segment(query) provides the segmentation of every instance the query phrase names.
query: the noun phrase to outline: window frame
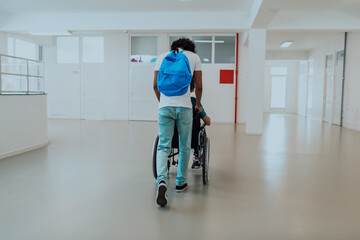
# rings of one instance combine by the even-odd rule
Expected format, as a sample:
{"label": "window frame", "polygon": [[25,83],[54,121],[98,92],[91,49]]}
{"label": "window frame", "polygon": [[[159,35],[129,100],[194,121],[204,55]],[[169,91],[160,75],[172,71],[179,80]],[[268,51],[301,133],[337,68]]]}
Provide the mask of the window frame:
{"label": "window frame", "polygon": [[[170,37],[179,36],[179,37],[184,36],[189,36],[192,41],[194,36],[211,36],[212,38],[212,49],[211,62],[209,63],[202,63],[203,66],[203,64],[208,65],[235,65],[236,63],[236,45],[238,44],[236,40],[236,33],[223,33],[225,34],[219,33],[214,34],[212,33],[178,33],[174,34],[168,34],[167,38],[168,44],[167,44],[170,48]],[[234,63],[215,63],[215,39],[216,35],[217,37],[222,36],[229,36],[234,37],[235,41],[234,48],[234,52],[235,58]]]}
{"label": "window frame", "polygon": [[155,56],[157,60],[157,58],[159,54],[159,39],[160,35],[158,34],[129,34],[128,43],[129,48],[128,49],[128,60],[130,64],[155,64],[156,61],[154,62],[133,62],[131,61],[132,51],[131,53],[132,45],[132,37],[156,37],[157,44],[156,49],[157,47],[156,56]]}

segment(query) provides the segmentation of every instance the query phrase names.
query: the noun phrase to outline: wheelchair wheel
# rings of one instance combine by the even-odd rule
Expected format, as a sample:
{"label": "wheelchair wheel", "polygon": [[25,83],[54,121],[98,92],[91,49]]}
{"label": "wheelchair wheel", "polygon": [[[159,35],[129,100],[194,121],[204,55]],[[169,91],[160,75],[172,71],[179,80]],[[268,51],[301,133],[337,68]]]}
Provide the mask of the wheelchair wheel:
{"label": "wheelchair wheel", "polygon": [[208,137],[207,136],[204,142],[203,157],[202,155],[203,165],[202,174],[203,180],[203,184],[207,184],[209,175],[209,163],[210,145],[210,141]]}
{"label": "wheelchair wheel", "polygon": [[157,136],[154,142],[153,149],[153,174],[155,179],[157,179],[157,151],[159,139],[159,136]]}
{"label": "wheelchair wheel", "polygon": [[[159,140],[159,136],[157,136],[154,142],[153,149],[153,154],[152,152],[153,158],[153,175],[156,180],[157,178],[157,152]],[[170,164],[170,158],[168,161],[168,170],[169,172]],[[171,154],[173,154],[174,149],[173,148]]]}

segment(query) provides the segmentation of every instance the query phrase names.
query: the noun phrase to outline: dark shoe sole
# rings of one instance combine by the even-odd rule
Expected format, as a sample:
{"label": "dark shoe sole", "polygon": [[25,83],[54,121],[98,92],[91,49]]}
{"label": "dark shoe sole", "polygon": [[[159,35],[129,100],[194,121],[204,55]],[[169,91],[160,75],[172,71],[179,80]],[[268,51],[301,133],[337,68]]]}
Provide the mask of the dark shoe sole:
{"label": "dark shoe sole", "polygon": [[156,201],[158,205],[162,206],[160,207],[166,206],[167,202],[167,199],[166,194],[167,188],[165,184],[162,184],[158,186]]}

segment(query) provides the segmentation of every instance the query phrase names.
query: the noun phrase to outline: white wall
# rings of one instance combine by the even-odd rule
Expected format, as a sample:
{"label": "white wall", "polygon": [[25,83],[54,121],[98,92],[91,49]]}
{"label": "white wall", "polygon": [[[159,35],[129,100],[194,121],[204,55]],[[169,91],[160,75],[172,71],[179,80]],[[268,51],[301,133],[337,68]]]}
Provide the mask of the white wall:
{"label": "white wall", "polygon": [[246,92],[247,94],[246,87],[248,79],[248,46],[247,46],[243,44],[239,41],[239,46],[238,71],[238,101],[237,103],[238,107],[237,114],[238,114],[237,118],[239,123],[246,123]]}
{"label": "white wall", "polygon": [[0,54],[7,54],[7,34],[3,32],[0,32]]}
{"label": "white wall", "polygon": [[[132,66],[129,61],[130,48],[130,34],[120,33],[114,34],[104,34],[105,42],[105,61],[104,65],[105,69],[104,86],[104,119],[113,119],[126,120],[131,119],[129,114],[130,98],[131,89],[129,89],[131,79],[129,78],[130,68]],[[45,76],[46,82],[45,89],[48,94],[48,114],[49,118],[54,118],[77,119],[81,118],[81,79],[82,71],[85,71],[80,64],[58,64],[56,61],[56,45],[54,40],[52,44],[44,46]],[[206,111],[211,118],[213,122],[234,122],[235,102],[235,84],[219,84],[220,69],[235,69],[235,64],[203,64],[203,86],[204,88],[202,102]],[[158,37],[158,52],[161,53],[168,50],[168,34],[162,33],[152,34]],[[153,77],[153,70],[143,77],[152,81]],[[152,83],[150,87],[146,84],[142,87],[148,87],[152,93]],[[155,94],[153,94],[154,104],[157,105]]]}
{"label": "white wall", "polygon": [[0,107],[1,111],[0,126],[0,159],[44,146],[48,143],[47,130],[46,95],[0,95]]}
{"label": "white wall", "polygon": [[305,117],[307,113],[307,102],[308,82],[308,61],[302,61],[299,63],[298,74],[298,94],[297,109],[297,113],[300,115]]}
{"label": "white wall", "polygon": [[271,110],[270,106],[271,102],[271,67],[287,67],[288,71],[286,78],[286,95],[285,110],[284,108],[285,113],[297,113],[297,106],[298,98],[297,100],[298,92],[298,61],[266,61],[265,71],[264,94],[264,112],[270,112]]}
{"label": "white wall", "polygon": [[113,34],[111,35],[105,35],[105,79],[107,79],[105,87],[105,119],[122,119],[120,120],[128,119],[128,93],[129,95],[128,86],[129,60],[129,56],[128,47],[129,39],[127,34]]}
{"label": "white wall", "polygon": [[309,53],[306,51],[279,51],[270,50],[266,51],[266,60],[307,60],[309,56]]}
{"label": "white wall", "polygon": [[348,34],[347,50],[346,55],[345,93],[344,106],[344,117],[343,122],[344,126],[350,128],[360,130],[360,93],[359,95],[360,87],[360,66],[359,68],[360,60],[360,44],[359,46],[360,38],[360,33],[356,32],[352,32]]}
{"label": "white wall", "polygon": [[207,114],[209,115],[213,122],[234,123],[235,103],[235,75],[234,78],[234,84],[220,84],[220,69],[234,69],[234,64],[202,64],[203,76],[203,90],[202,103],[204,107]]}
{"label": "white wall", "polygon": [[344,33],[339,33],[334,37],[326,42],[320,47],[310,52],[309,56],[309,60],[313,61],[314,65],[313,64],[314,70],[313,76],[312,91],[312,107],[313,108],[309,109],[311,117],[318,120],[322,120],[323,108],[324,86],[325,61],[326,55],[335,53],[335,52],[343,50],[344,44]]}

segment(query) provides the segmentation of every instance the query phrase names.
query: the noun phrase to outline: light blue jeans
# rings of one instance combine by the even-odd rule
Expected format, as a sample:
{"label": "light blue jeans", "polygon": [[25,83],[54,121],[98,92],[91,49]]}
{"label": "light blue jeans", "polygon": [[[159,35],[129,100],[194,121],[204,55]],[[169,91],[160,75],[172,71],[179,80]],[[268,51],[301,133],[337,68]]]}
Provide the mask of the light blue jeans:
{"label": "light blue jeans", "polygon": [[157,184],[164,180],[167,184],[168,162],[168,157],[171,152],[171,145],[174,132],[174,126],[176,122],[179,137],[179,153],[177,174],[176,181],[176,185],[181,186],[186,183],[187,173],[191,150],[191,142],[192,130],[193,116],[192,109],[188,108],[178,107],[164,107],[159,109],[159,140],[157,154]]}

